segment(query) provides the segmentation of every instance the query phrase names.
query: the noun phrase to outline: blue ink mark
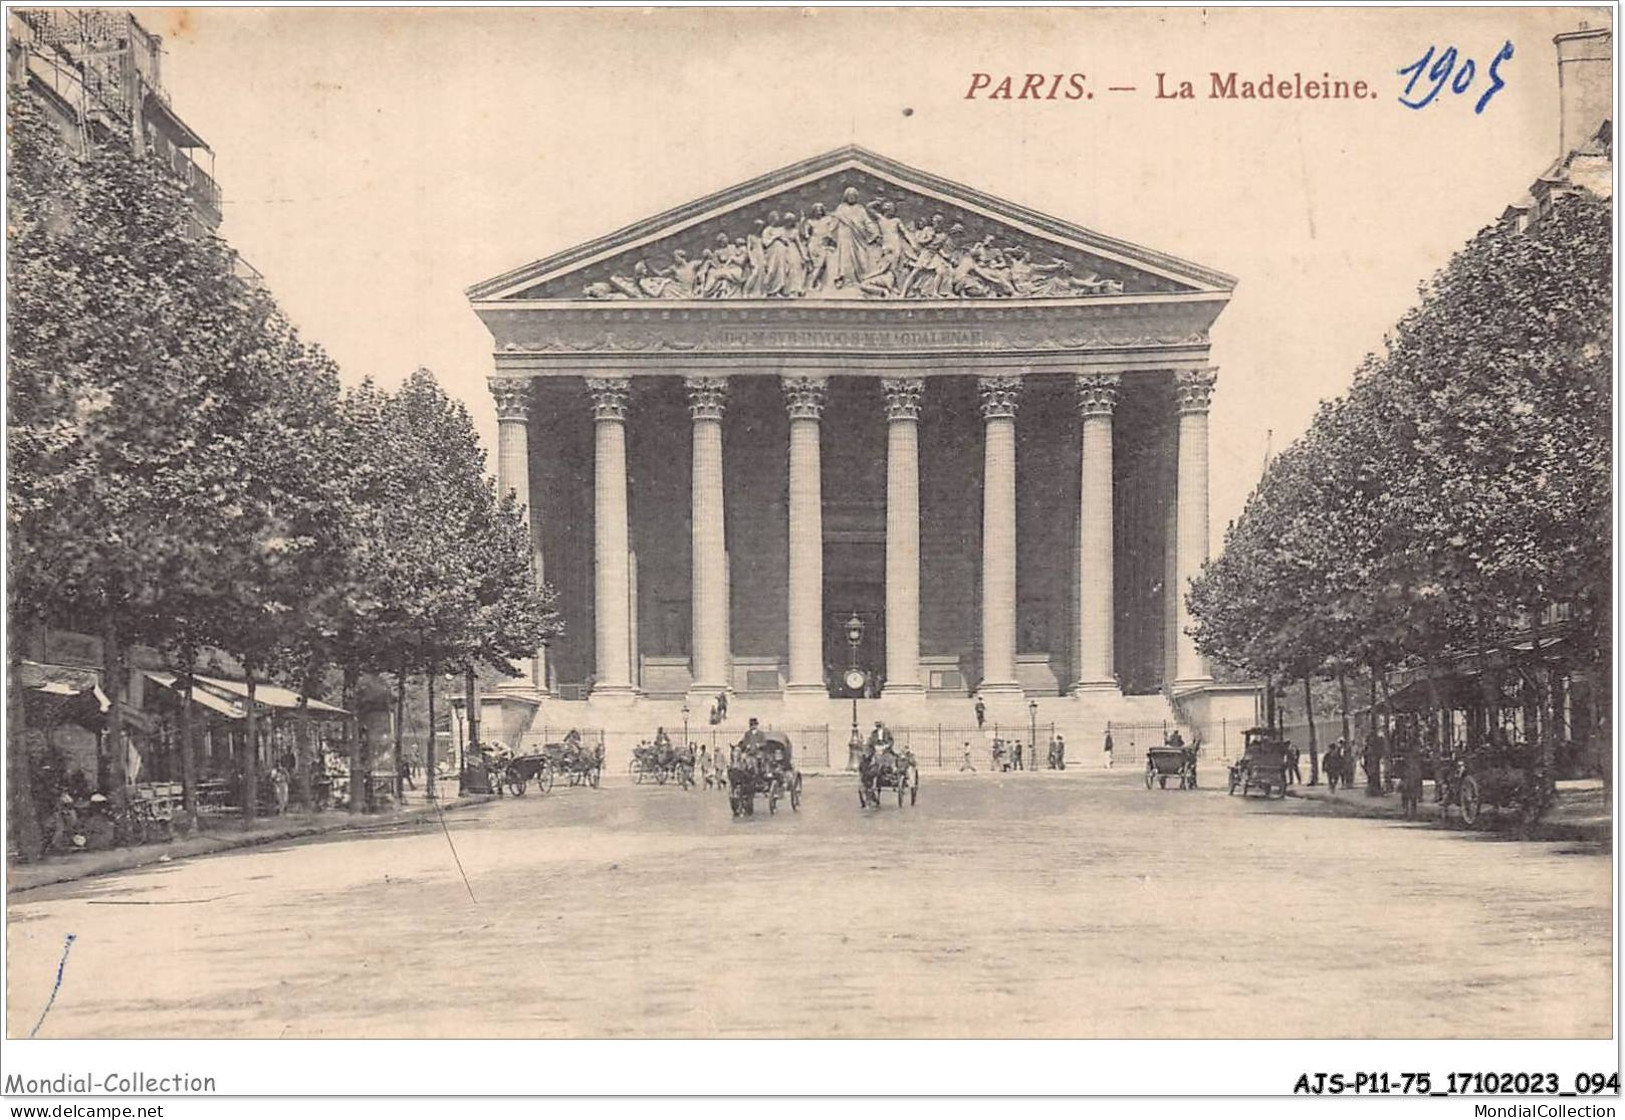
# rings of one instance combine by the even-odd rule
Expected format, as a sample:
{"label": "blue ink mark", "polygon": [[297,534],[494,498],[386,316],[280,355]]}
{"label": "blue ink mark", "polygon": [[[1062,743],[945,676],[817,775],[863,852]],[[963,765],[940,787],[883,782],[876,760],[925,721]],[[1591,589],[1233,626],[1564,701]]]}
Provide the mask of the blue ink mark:
{"label": "blue ink mark", "polygon": [[[1469,91],[1479,74],[1478,64],[1472,59],[1463,57],[1455,46],[1448,46],[1441,52],[1436,44],[1431,44],[1420,58],[1396,72],[1409,77],[1398,100],[1409,109],[1420,110],[1433,103],[1447,87],[1452,94],[1461,95]],[[1487,68],[1488,89],[1479,97],[1474,109],[1475,114],[1482,114],[1491,99],[1506,83],[1498,71],[1499,64],[1513,57],[1513,45],[1508,39]],[[1419,90],[1418,86],[1425,79],[1428,85]]]}
{"label": "blue ink mark", "polygon": [[1475,114],[1481,114],[1492,96],[1506,85],[1505,81],[1499,76],[1498,69],[1500,62],[1513,59],[1514,53],[1513,45],[1508,39],[1488,68],[1488,74],[1491,84],[1490,88],[1484,93],[1475,106]]}
{"label": "blue ink mark", "polygon": [[72,945],[76,939],[76,934],[69,933],[66,938],[62,955],[59,964],[53,988],[49,998],[38,1020],[28,1035],[30,1039],[34,1038],[52,1007],[62,984],[67,959]]}

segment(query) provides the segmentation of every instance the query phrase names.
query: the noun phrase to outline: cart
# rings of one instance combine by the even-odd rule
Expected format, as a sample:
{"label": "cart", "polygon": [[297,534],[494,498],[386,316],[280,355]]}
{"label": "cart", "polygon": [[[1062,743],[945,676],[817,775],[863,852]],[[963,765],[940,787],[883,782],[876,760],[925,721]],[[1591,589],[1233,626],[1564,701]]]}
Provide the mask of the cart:
{"label": "cart", "polygon": [[1177,779],[1177,788],[1181,790],[1197,788],[1197,763],[1195,749],[1188,747],[1152,747],[1147,752],[1145,775],[1145,786],[1149,790],[1155,786],[1166,790],[1170,778]]}
{"label": "cart", "polygon": [[1258,727],[1243,731],[1244,748],[1243,757],[1229,768],[1229,793],[1233,795],[1240,791],[1244,796],[1256,789],[1262,790],[1267,798],[1272,794],[1285,798],[1287,784],[1289,741],[1277,738],[1271,728]]}

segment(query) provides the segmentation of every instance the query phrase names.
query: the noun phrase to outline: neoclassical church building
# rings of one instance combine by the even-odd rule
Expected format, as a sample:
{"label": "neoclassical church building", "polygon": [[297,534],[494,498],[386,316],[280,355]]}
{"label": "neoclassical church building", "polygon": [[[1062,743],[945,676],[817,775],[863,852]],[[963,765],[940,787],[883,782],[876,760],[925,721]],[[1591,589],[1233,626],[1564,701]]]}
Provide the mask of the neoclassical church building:
{"label": "neoclassical church building", "polygon": [[1105,723],[1203,722],[1226,703],[1238,722],[1252,713],[1251,691],[1216,686],[1187,634],[1183,590],[1208,557],[1208,411],[1216,380],[1208,334],[1236,285],[1232,276],[1046,216],[850,146],[746,182],[475,285],[467,294],[493,339],[499,482],[529,508],[539,573],[556,589],[567,630],[513,682],[481,701],[488,733],[514,742],[565,726],[649,732],[688,711],[697,724],[725,692],[731,725],[752,714],[785,727],[846,724],[859,696],[865,724],[967,726],[975,697],[1005,723],[1052,722],[1092,741]]}

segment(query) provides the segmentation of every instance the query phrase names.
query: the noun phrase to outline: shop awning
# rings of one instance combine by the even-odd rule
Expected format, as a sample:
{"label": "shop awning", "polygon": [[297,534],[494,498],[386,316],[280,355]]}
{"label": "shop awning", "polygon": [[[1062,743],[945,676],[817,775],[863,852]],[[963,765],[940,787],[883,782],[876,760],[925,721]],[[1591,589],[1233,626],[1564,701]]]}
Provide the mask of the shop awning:
{"label": "shop awning", "polygon": [[[246,718],[247,702],[247,685],[243,682],[199,675],[194,677],[193,702],[227,719],[238,720]],[[299,695],[291,690],[271,685],[255,685],[255,699],[260,708],[292,712],[298,709]],[[185,692],[174,673],[148,671],[145,675],[148,679],[179,694]],[[312,698],[308,703],[309,711],[316,716],[348,715],[345,710]]]}
{"label": "shop awning", "polygon": [[[216,695],[205,688],[193,688],[192,699],[194,703],[226,719],[233,720],[243,720],[246,716],[245,706]],[[179,686],[177,677],[173,674],[149,671],[144,674],[149,680],[175,692],[179,698],[184,696],[184,688]]]}
{"label": "shop awning", "polygon": [[[276,710],[295,711],[299,706],[299,694],[292,690],[269,684],[255,684],[255,698],[257,703]],[[232,698],[240,697],[246,702],[248,691],[246,682],[217,678],[198,676],[196,680],[212,688],[227,692]],[[349,715],[346,710],[311,697],[307,703],[309,711],[316,715]]]}
{"label": "shop awning", "polygon": [[105,715],[111,708],[110,700],[99,687],[99,678],[95,670],[76,666],[64,666],[25,660],[20,665],[20,681],[27,694],[45,705],[49,720],[73,722],[90,730],[100,730],[105,724]]}
{"label": "shop awning", "polygon": [[[1477,676],[1449,675],[1437,679],[1436,686],[1440,702],[1445,708],[1460,709],[1477,706],[1483,703]],[[1433,692],[1425,678],[1416,681],[1394,692],[1376,706],[1376,710],[1392,712],[1421,712],[1433,708]]]}

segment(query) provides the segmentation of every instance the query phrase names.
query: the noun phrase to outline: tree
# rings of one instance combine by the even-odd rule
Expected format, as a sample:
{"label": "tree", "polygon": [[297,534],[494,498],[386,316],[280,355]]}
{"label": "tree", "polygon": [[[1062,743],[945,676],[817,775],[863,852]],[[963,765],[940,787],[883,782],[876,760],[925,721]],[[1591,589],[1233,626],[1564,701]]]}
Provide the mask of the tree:
{"label": "tree", "polygon": [[182,188],[161,166],[116,145],[71,159],[27,96],[13,95],[13,156],[30,171],[19,178],[14,198],[8,397],[10,562],[13,618],[30,617],[96,634],[102,639],[109,712],[108,782],[115,804],[125,800],[124,706],[126,649],[134,641],[163,638],[166,581],[200,561],[191,526],[165,501],[166,479],[199,478],[206,465],[200,426],[219,382],[221,342],[241,313],[242,284],[233,277],[230,252],[213,237],[199,236]]}
{"label": "tree", "polygon": [[[1575,606],[1573,633],[1599,684],[1606,678],[1606,613],[1611,565],[1609,383],[1611,272],[1611,206],[1584,193],[1559,200],[1549,218],[1526,234],[1504,224],[1485,229],[1422,290],[1420,303],[1396,327],[1382,356],[1367,358],[1346,398],[1323,406],[1306,435],[1274,462],[1189,595],[1195,635],[1202,652],[1257,673],[1304,676],[1366,664],[1375,679],[1389,666],[1406,661],[1423,669],[1439,707],[1438,680],[1454,651],[1508,638],[1519,614],[1532,618],[1539,662],[1541,609],[1557,601]],[[1527,675],[1542,710],[1549,706],[1548,670]],[[1551,760],[1550,718],[1540,730],[1544,765]]]}

